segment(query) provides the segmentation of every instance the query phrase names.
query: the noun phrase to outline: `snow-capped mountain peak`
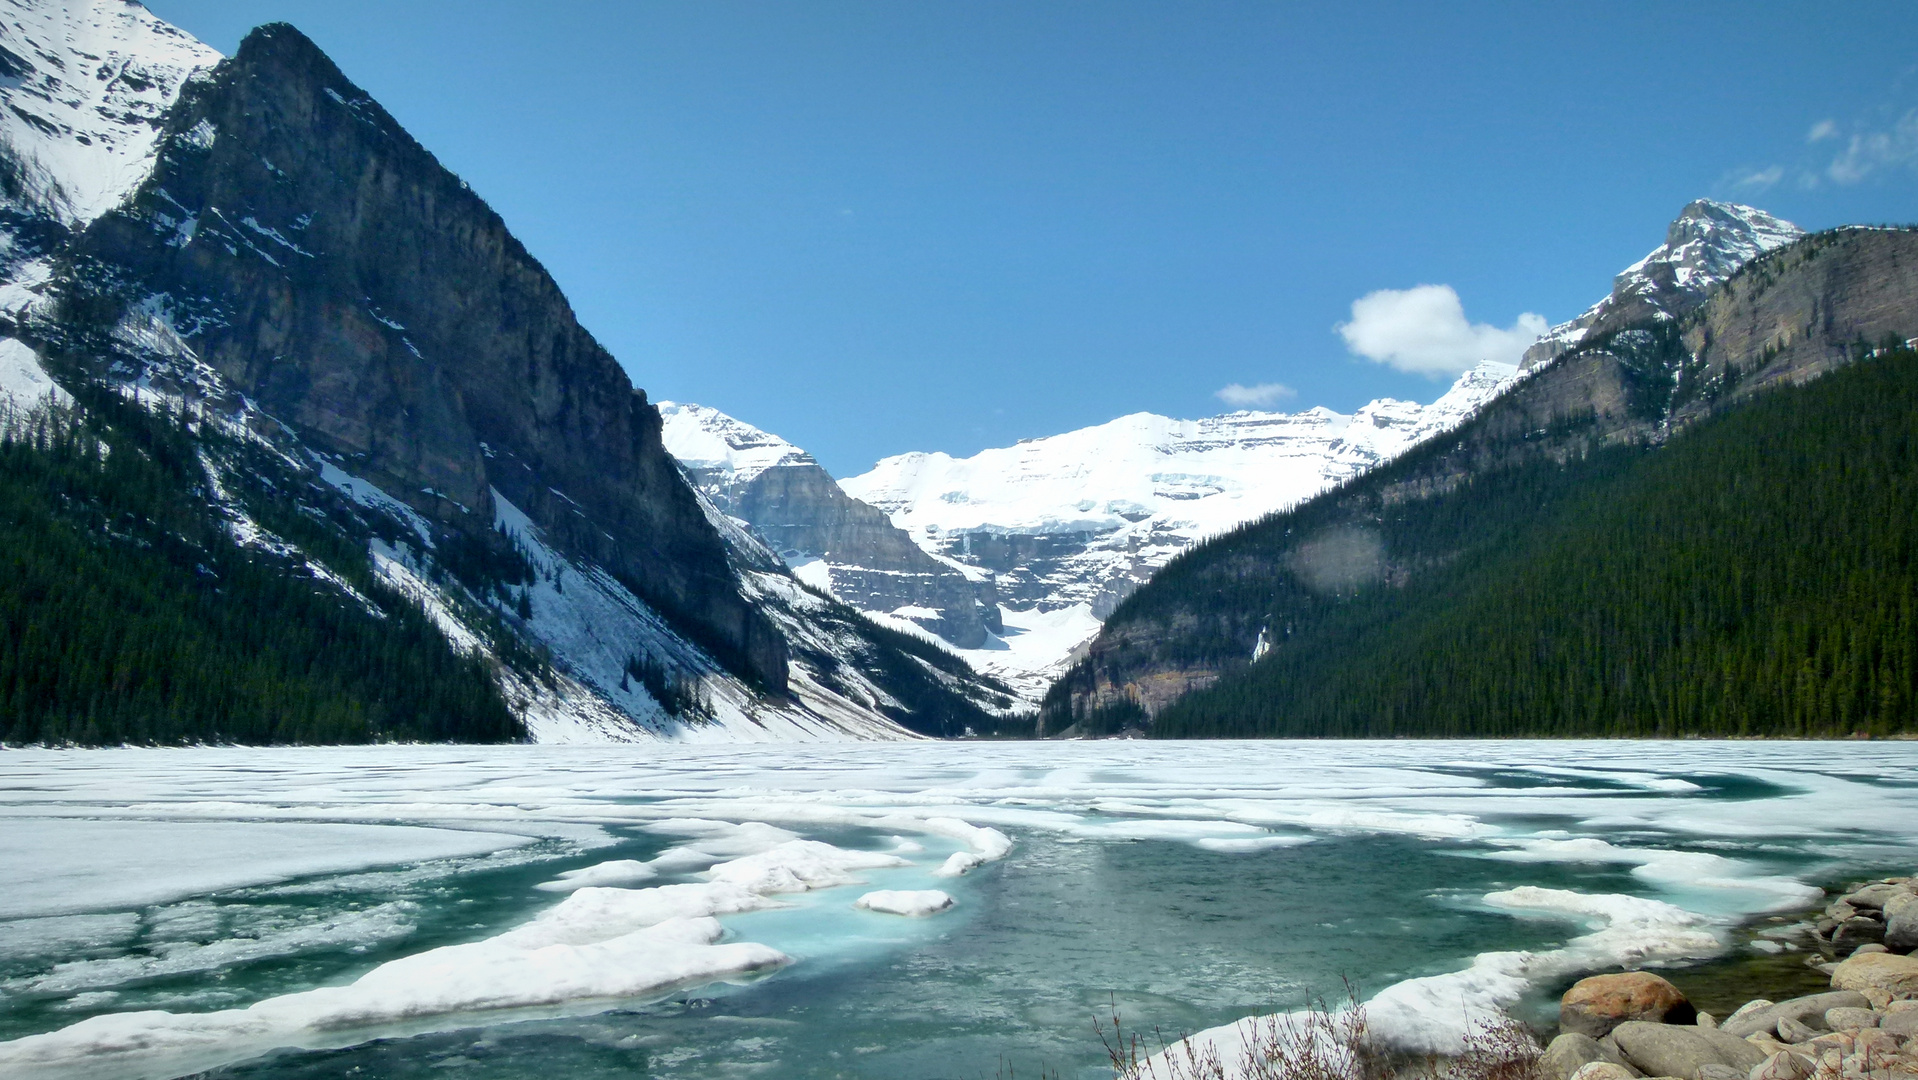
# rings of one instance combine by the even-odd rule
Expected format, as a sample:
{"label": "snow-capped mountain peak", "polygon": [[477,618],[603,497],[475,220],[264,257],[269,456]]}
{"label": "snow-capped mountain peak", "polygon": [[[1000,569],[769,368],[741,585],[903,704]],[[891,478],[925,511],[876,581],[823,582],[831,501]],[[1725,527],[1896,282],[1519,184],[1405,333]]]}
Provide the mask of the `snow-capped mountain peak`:
{"label": "snow-capped mountain peak", "polygon": [[1799,227],[1755,207],[1700,199],[1688,205],[1669,226],[1665,244],[1615,278],[1615,288],[1646,289],[1669,272],[1672,282],[1689,293],[1700,294],[1730,277],[1747,262],[1761,254],[1783,246],[1805,235]]}
{"label": "snow-capped mountain peak", "polygon": [[696,404],[661,401],[656,404],[663,421],[662,436],[668,451],[686,467],[724,472],[733,483],[744,484],[773,467],[816,464],[812,456],[784,439],[713,408]]}
{"label": "snow-capped mountain peak", "polygon": [[1745,205],[1698,199],[1685,207],[1668,228],[1665,242],[1615,277],[1612,293],[1575,319],[1556,326],[1525,352],[1522,367],[1530,368],[1547,361],[1576,346],[1596,330],[1649,318],[1671,318],[1703,299],[1710,289],[1728,279],[1752,259],[1804,237],[1804,230],[1765,211]]}
{"label": "snow-capped mountain peak", "polygon": [[73,227],[84,225],[121,203],[150,172],[162,117],[190,76],[219,62],[220,54],[129,0],[0,0],[0,138],[9,144],[20,168],[21,210],[46,213]]}

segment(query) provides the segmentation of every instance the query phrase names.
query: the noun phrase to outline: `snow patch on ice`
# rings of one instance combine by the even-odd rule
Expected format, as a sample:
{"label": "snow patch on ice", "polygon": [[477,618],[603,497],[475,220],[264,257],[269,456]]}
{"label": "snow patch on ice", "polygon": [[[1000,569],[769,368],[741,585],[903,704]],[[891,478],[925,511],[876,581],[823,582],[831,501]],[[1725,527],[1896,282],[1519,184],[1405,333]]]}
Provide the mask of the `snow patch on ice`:
{"label": "snow patch on ice", "polygon": [[875,912],[912,917],[925,917],[950,909],[954,904],[953,898],[947,893],[937,890],[878,890],[863,894],[853,902],[855,907]]}

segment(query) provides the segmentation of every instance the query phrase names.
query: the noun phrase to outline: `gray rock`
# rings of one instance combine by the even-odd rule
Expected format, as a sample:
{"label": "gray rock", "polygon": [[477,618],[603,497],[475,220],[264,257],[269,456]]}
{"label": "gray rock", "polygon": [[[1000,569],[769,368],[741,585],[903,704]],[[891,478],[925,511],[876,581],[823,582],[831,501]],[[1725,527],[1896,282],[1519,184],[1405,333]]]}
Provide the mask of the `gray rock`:
{"label": "gray rock", "polygon": [[1880,1018],[1879,1025],[1880,1029],[1900,1039],[1918,1038],[1918,1008],[1904,1011],[1883,1014]]}
{"label": "gray rock", "polygon": [[1568,1080],[1636,1080],[1641,1074],[1625,1066],[1604,1061],[1596,1061],[1582,1065]]}
{"label": "gray rock", "polygon": [[1803,1080],[1813,1072],[1814,1066],[1810,1058],[1792,1051],[1781,1051],[1772,1055],[1764,1062],[1752,1069],[1748,1075],[1748,1080]]}
{"label": "gray rock", "polygon": [[1887,921],[1883,942],[1892,952],[1909,952],[1918,948],[1918,895],[1908,894],[1903,897],[1894,898],[1884,909]]}
{"label": "gray rock", "polygon": [[1720,1023],[1720,1028],[1725,1028],[1763,1009],[1769,1008],[1775,1005],[1775,1001],[1760,998],[1749,1001],[1737,1009]]}
{"label": "gray rock", "polygon": [[1746,1080],[1749,1071],[1722,1064],[1713,1063],[1700,1066],[1693,1080]]}
{"label": "gray rock", "polygon": [[1764,1053],[1750,1043],[1722,1032],[1642,1021],[1629,1021],[1619,1026],[1612,1035],[1628,1062],[1650,1075],[1696,1078],[1701,1067],[1708,1065],[1731,1066],[1745,1073],[1766,1059]]}
{"label": "gray rock", "polygon": [[1886,925],[1881,919],[1862,913],[1838,923],[1830,936],[1834,945],[1840,948],[1853,947],[1861,944],[1882,942],[1886,932]]}
{"label": "gray rock", "polygon": [[1867,943],[1857,947],[1850,955],[1854,956],[1863,954],[1880,953],[1891,951],[1886,946],[1881,943]]}
{"label": "gray rock", "polygon": [[1883,909],[1887,901],[1906,892],[1903,886],[1889,883],[1876,883],[1855,891],[1843,897],[1842,901],[1856,908]]}
{"label": "gray rock", "polygon": [[1788,1043],[1805,1043],[1824,1033],[1809,1024],[1789,1016],[1780,1016],[1777,1022],[1776,1028],[1779,1038]]}
{"label": "gray rock", "polygon": [[1802,1023],[1806,1017],[1816,1017],[1821,1025],[1823,1014],[1833,1008],[1870,1007],[1870,1002],[1863,994],[1855,991],[1844,990],[1817,994],[1786,1000],[1748,1013],[1743,1009],[1720,1025],[1720,1030],[1740,1038],[1763,1032],[1777,1034],[1777,1022],[1782,1017],[1789,1017]]}
{"label": "gray rock", "polygon": [[1749,1041],[1715,1030],[1704,1030],[1696,1033],[1715,1048],[1724,1062],[1743,1073],[1763,1062],[1767,1056],[1765,1052]]}
{"label": "gray rock", "polygon": [[1558,1036],[1548,1045],[1539,1061],[1539,1073],[1547,1080],[1567,1080],[1583,1066],[1590,1063],[1608,1061],[1610,1057],[1596,1039],[1582,1033],[1566,1032]]}
{"label": "gray rock", "polygon": [[1825,1021],[1830,1030],[1837,1031],[1875,1027],[1879,1024],[1879,1015],[1869,1008],[1844,1007],[1828,1010],[1825,1014]]}

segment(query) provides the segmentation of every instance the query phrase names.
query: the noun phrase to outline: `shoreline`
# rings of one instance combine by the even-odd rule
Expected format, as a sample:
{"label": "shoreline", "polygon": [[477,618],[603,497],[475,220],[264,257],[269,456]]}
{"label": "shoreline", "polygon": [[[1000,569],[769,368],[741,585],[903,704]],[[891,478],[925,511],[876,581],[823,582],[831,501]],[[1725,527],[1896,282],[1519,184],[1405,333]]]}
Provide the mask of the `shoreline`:
{"label": "shoreline", "polygon": [[1918,1077],[1918,908],[1918,874],[1852,881],[1828,891],[1822,906],[1753,919],[1736,928],[1731,952],[1689,967],[1604,973],[1579,979],[1561,995],[1557,1031],[1536,1062],[1540,1080],[1635,1080],[1638,1076],[1684,1080],[1913,1080]]}

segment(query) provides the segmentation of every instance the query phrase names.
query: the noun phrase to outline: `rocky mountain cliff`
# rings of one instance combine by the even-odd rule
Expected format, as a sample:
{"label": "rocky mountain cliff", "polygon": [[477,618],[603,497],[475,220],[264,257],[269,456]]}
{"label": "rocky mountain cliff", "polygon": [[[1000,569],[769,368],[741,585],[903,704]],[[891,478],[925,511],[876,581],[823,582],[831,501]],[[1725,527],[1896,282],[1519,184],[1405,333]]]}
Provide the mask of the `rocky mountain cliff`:
{"label": "rocky mountain cliff", "polygon": [[784,560],[802,580],[871,615],[916,625],[963,649],[981,649],[990,633],[1004,632],[991,575],[937,559],[921,549],[881,511],[846,494],[810,455],[783,439],[705,406],[660,402],[665,444],[697,487],[722,511],[740,520]]}
{"label": "rocky mountain cliff", "polygon": [[1525,352],[1520,367],[1529,370],[1571,349],[1588,339],[1644,322],[1670,320],[1684,315],[1750,260],[1800,239],[1805,233],[1795,225],[1754,207],[1699,199],[1686,206],[1668,228],[1665,242],[1616,276],[1611,293],[1571,321],[1556,326]]}
{"label": "rocky mountain cliff", "polygon": [[[1529,476],[1528,468],[1568,468],[1616,447],[1655,447],[1695,424],[1776,386],[1802,384],[1918,329],[1918,233],[1906,230],[1847,229],[1807,237],[1757,256],[1726,276],[1722,262],[1703,274],[1658,273],[1645,278],[1668,286],[1639,293],[1638,320],[1628,322],[1617,290],[1563,352],[1534,366],[1452,436],[1266,522],[1205,546],[1182,559],[1116,612],[1082,661],[1049,692],[1046,721],[1052,731],[1099,716],[1127,715],[1145,723],[1182,697],[1249,667],[1288,640],[1294,624],[1289,605],[1364,587],[1402,588],[1462,557],[1463,547],[1393,550],[1379,533],[1381,520],[1426,537],[1451,534],[1425,520],[1468,489],[1492,499],[1505,477]],[[1463,530],[1459,544],[1475,544],[1509,523],[1501,517]],[[1702,277],[1720,277],[1702,300],[1685,300]],[[1524,515],[1515,504],[1497,513]],[[1701,221],[1696,203],[1685,214]]]}
{"label": "rocky mountain cliff", "polygon": [[[687,736],[905,735],[897,720],[945,735],[1000,697],[948,656],[799,588],[777,557],[701,498],[663,447],[659,414],[575,317],[558,287],[491,210],[293,27],[273,24],[250,33],[234,57],[201,71],[211,53],[133,5],[88,6],[26,5],[36,42],[76,39],[98,25],[119,35],[109,47],[87,38],[97,81],[136,78],[165,115],[127,109],[117,161],[134,159],[140,131],[152,131],[150,169],[118,205],[89,219],[43,193],[36,207],[60,227],[41,229],[0,296],[12,332],[36,364],[65,384],[114,386],[198,429],[209,422],[273,450],[279,465],[205,452],[212,511],[231,517],[248,544],[326,574],[318,554],[263,526],[224,492],[238,482],[304,492],[313,513],[377,521],[373,562],[388,582],[435,612],[454,647],[506,656],[531,646],[550,656],[558,683],[501,667],[503,691],[534,719],[534,735],[617,737],[649,731]],[[15,151],[0,174],[32,178],[55,153]],[[37,127],[52,145],[89,144],[84,131]],[[21,192],[78,191],[66,180]],[[74,176],[96,173],[81,154]]]}

